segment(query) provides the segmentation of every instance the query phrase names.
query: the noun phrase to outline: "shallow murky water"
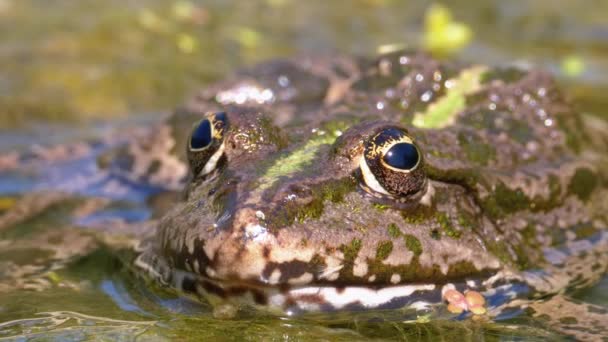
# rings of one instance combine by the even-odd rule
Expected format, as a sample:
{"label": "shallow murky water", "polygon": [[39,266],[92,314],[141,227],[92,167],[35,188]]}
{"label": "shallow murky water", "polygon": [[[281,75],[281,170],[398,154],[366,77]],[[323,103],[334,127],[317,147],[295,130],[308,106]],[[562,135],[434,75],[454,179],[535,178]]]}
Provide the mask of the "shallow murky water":
{"label": "shallow murky water", "polygon": [[[358,0],[346,6],[341,2],[306,2],[290,0],[221,1],[74,1],[0,0],[0,163],[10,163],[12,151],[30,151],[31,172],[0,172],[0,339],[32,340],[139,339],[316,340],[400,339],[413,340],[459,339],[484,340],[554,339],[561,337],[525,315],[497,322],[440,320],[429,322],[410,312],[375,312],[362,315],[316,315],[284,320],[249,311],[237,320],[216,320],[207,306],[178,297],[140,279],[129,267],[130,254],[124,241],[107,240],[100,234],[108,224],[138,223],[154,216],[154,208],[162,202],[160,191],[105,177],[95,172],[96,157],[108,147],[121,141],[125,132],[154,121],[198,87],[221,78],[235,68],[270,58],[298,54],[329,54],[336,52],[370,55],[386,45],[420,46],[423,35],[423,19],[427,3],[384,0]],[[608,2],[592,1],[493,1],[450,1],[449,6],[455,18],[469,26],[474,35],[469,45],[457,51],[454,57],[488,64],[513,63],[538,65],[555,73],[579,110],[608,119],[606,94],[608,79]],[[575,294],[577,298],[608,307],[608,277],[594,288]],[[49,152],[31,146],[69,144],[71,150],[54,150],[54,159],[77,155],[67,163],[39,162],[40,152],[49,157]],[[27,203],[31,213],[17,220],[11,216],[20,203]],[[71,195],[48,195],[40,190],[65,190]]]}

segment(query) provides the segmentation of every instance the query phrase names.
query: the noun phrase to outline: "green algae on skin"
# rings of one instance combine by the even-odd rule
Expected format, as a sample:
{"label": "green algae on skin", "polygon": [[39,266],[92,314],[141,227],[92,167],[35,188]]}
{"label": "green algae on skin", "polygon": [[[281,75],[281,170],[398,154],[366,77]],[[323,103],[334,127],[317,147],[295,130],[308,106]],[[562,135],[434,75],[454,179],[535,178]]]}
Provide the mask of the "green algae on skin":
{"label": "green algae on skin", "polygon": [[438,213],[436,216],[437,221],[441,227],[445,235],[449,237],[457,239],[461,237],[461,232],[456,229],[451,223],[451,221],[447,215],[446,213]]}
{"label": "green algae on skin", "polygon": [[378,244],[376,252],[376,259],[380,260],[384,260],[385,259],[389,256],[393,249],[393,245],[392,241],[383,241]]}
{"label": "green algae on skin", "polygon": [[466,95],[476,92],[481,87],[481,78],[488,68],[484,66],[474,66],[468,69],[464,69],[456,78],[450,79],[445,82],[446,94],[428,106],[425,112],[419,112],[415,114],[412,123],[415,127],[424,128],[443,128],[448,126],[454,122],[456,115],[466,107]]}
{"label": "green algae on skin", "polygon": [[460,132],[458,135],[458,141],[460,145],[463,149],[466,155],[468,160],[475,162],[481,165],[486,165],[495,157],[496,153],[494,147],[482,141],[482,139],[475,134],[471,134]]}
{"label": "green algae on skin", "polygon": [[413,235],[409,234],[403,234],[396,224],[392,223],[388,225],[388,233],[391,238],[397,238],[402,235],[406,246],[415,256],[419,256],[422,252],[422,245],[418,238]]}
{"label": "green algae on skin", "polygon": [[404,234],[404,238],[405,240],[406,246],[415,256],[419,256],[422,252],[422,245],[419,240],[419,239],[414,236],[410,234]]}
{"label": "green algae on skin", "polygon": [[582,168],[577,170],[572,178],[568,188],[569,193],[575,194],[581,201],[585,202],[589,200],[593,191],[597,186],[597,179],[595,174],[590,170],[586,168]]}
{"label": "green algae on skin", "polygon": [[265,172],[260,178],[258,190],[261,191],[271,188],[273,184],[277,181],[279,177],[285,176],[302,170],[313,161],[320,147],[324,145],[330,145],[334,143],[337,138],[337,136],[333,134],[323,134],[312,138],[303,146],[296,150],[284,156],[277,159]]}

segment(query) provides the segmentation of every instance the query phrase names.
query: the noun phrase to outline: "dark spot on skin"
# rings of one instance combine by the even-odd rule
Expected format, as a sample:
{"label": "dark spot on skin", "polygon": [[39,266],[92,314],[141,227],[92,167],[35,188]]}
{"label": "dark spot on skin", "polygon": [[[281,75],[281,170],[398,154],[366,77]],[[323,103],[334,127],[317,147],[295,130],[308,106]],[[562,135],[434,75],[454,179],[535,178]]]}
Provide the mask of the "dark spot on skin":
{"label": "dark spot on skin", "polygon": [[422,252],[422,246],[419,240],[414,236],[410,234],[405,234],[404,237],[406,245],[406,246],[410,251],[414,253],[415,256],[419,256]]}
{"label": "dark spot on skin", "polygon": [[565,324],[577,324],[578,322],[578,320],[574,317],[570,316],[568,317],[563,317],[559,319],[560,323]]}
{"label": "dark spot on skin", "polygon": [[208,281],[204,280],[203,280],[199,283],[202,287],[207,293],[217,295],[218,297],[225,298],[227,297],[227,294],[225,290],[218,286]]}
{"label": "dark spot on skin", "polygon": [[385,259],[389,256],[393,249],[393,243],[390,241],[384,241],[379,243],[376,252],[376,258],[379,260],[383,260]]}
{"label": "dark spot on skin", "polygon": [[542,315],[538,315],[536,318],[543,321],[548,322],[552,319],[551,318],[548,314],[540,314]]}
{"label": "dark spot on skin", "polygon": [[287,294],[291,289],[292,288],[290,284],[286,283],[280,283],[282,284],[278,284],[277,286],[279,290],[282,294]]}
{"label": "dark spot on skin", "polygon": [[500,182],[496,185],[492,196],[487,197],[483,202],[484,210],[492,217],[497,218],[507,214],[523,210],[529,208],[530,204],[530,199],[526,196],[522,190],[518,189],[513,190],[508,188],[504,183]]}
{"label": "dark spot on skin", "polygon": [[568,188],[569,192],[575,194],[580,200],[584,202],[588,201],[593,191],[597,185],[597,179],[595,174],[591,170],[584,168],[577,170],[572,178]]}
{"label": "dark spot on skin", "polygon": [[608,309],[593,305],[591,305],[587,307],[587,309],[590,313],[603,314],[608,314]]}
{"label": "dark spot on skin", "polygon": [[188,247],[184,245],[179,253],[174,253],[175,259],[171,262],[179,269],[186,269],[185,265],[187,264],[191,266],[194,258],[198,261],[200,268],[201,274],[205,276],[205,271],[206,267],[212,265],[212,262],[208,258],[203,248],[205,246],[197,237],[194,242],[194,250],[192,254],[188,251]]}
{"label": "dark spot on skin", "polygon": [[311,265],[307,262],[302,261],[298,260],[294,260],[286,262],[279,263],[273,262],[267,262],[266,266],[262,272],[262,278],[269,279],[274,271],[278,269],[280,273],[280,276],[278,280],[279,283],[287,283],[288,280],[302,276],[305,272],[310,272],[312,273],[310,269]]}
{"label": "dark spot on skin", "polygon": [[254,300],[256,304],[261,305],[267,305],[268,303],[268,299],[266,295],[261,291],[260,291],[253,289],[252,288],[251,292]]}
{"label": "dark spot on skin", "polygon": [[119,153],[118,157],[116,159],[116,163],[118,168],[123,169],[129,171],[133,171],[133,167],[135,163],[135,158],[131,152],[130,151],[126,151],[123,153]]}
{"label": "dark spot on skin", "polygon": [[197,283],[195,279],[185,276],[182,281],[181,288],[184,292],[192,293],[196,293],[196,283]]}
{"label": "dark spot on skin", "polygon": [[264,246],[263,249],[263,255],[265,259],[268,259],[270,255],[271,250],[270,249],[268,246]]}
{"label": "dark spot on skin", "polygon": [[392,223],[388,225],[388,233],[390,237],[395,238],[399,237],[401,235],[401,231],[399,229],[396,224]]}
{"label": "dark spot on skin", "polygon": [[160,161],[157,159],[156,159],[152,161],[148,167],[147,172],[146,170],[146,175],[151,176],[157,173],[160,169],[162,165]]}
{"label": "dark spot on skin", "polygon": [[430,231],[430,234],[431,238],[436,239],[434,240],[439,240],[440,238],[440,232],[436,229],[434,229]]}
{"label": "dark spot on skin", "polygon": [[349,245],[341,245],[339,249],[344,255],[344,267],[340,270],[340,274],[339,278],[341,279],[350,278],[354,277],[353,274],[354,261],[360,250],[363,242],[359,239],[353,239]]}

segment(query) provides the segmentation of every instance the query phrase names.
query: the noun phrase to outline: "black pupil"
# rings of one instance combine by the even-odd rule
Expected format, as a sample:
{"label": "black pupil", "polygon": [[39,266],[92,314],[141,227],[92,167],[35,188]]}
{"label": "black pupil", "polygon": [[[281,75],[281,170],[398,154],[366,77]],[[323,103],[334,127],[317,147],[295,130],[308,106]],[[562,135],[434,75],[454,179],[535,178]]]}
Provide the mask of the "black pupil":
{"label": "black pupil", "polygon": [[199,125],[193,131],[190,144],[192,149],[197,149],[204,148],[211,144],[212,140],[212,132],[210,120],[206,119],[201,121]]}
{"label": "black pupil", "polygon": [[390,148],[385,154],[383,158],[385,163],[392,167],[399,169],[406,170],[410,170],[416,166],[419,160],[419,156],[417,148],[413,144],[407,143],[397,143]]}

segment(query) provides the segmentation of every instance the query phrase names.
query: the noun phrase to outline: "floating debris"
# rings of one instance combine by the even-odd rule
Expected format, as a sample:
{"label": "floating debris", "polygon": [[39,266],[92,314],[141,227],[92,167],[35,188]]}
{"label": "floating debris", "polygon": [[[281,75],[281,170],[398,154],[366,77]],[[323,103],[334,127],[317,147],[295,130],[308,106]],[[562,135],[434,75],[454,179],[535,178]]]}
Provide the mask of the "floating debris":
{"label": "floating debris", "polygon": [[467,25],[453,20],[451,11],[445,6],[438,4],[434,4],[426,10],[425,18],[423,40],[423,46],[434,54],[441,56],[450,55],[462,49],[468,45],[472,39],[473,35],[471,28]]}

